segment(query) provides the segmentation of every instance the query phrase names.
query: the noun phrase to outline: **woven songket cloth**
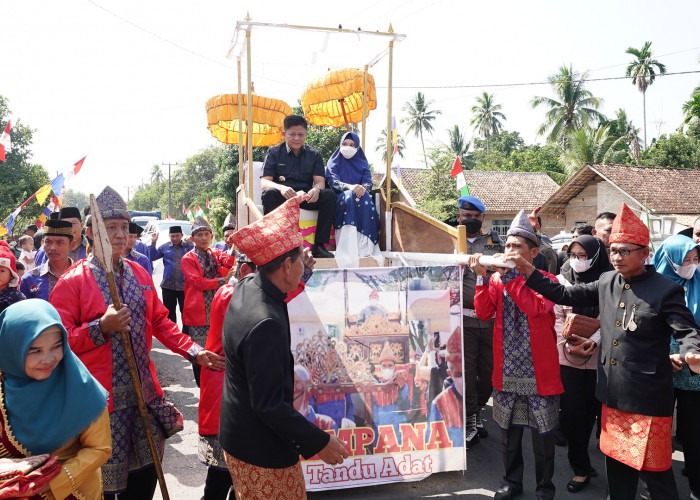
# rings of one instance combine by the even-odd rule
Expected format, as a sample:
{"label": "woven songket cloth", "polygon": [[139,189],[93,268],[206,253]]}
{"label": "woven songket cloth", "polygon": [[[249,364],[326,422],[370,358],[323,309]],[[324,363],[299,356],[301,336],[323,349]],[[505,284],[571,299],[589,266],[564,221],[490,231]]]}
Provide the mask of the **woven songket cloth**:
{"label": "woven songket cloth", "polygon": [[643,247],[648,246],[650,241],[649,230],[639,217],[637,217],[627,205],[623,203],[622,207],[613,222],[611,233],[609,240],[610,243],[630,243],[639,245]]}
{"label": "woven songket cloth", "polygon": [[127,206],[123,199],[114,189],[108,186],[96,197],[96,201],[103,219],[123,219],[130,220],[130,215],[127,210]]}
{"label": "woven songket cloth", "polygon": [[532,242],[539,247],[539,239],[535,230],[530,223],[527,215],[523,209],[516,216],[507,232],[507,236],[520,236]]}
{"label": "woven songket cloth", "polygon": [[288,200],[282,205],[255,222],[237,231],[233,236],[234,245],[251,259],[254,264],[260,266],[269,262],[275,258],[301,245],[302,239],[299,227],[299,216],[300,212],[299,205],[302,200],[302,196],[298,196]]}
{"label": "woven songket cloth", "polygon": [[294,466],[279,469],[259,467],[246,463],[231,456],[224,452],[225,459],[235,488],[236,500],[266,500],[270,499],[283,500],[306,500],[305,483],[301,463],[297,462]]}
{"label": "woven songket cloth", "polygon": [[616,409],[610,408],[603,404],[601,420],[602,424],[600,439],[600,449],[606,455],[637,470],[656,471],[666,471],[672,466],[672,417],[658,417],[635,414]]}

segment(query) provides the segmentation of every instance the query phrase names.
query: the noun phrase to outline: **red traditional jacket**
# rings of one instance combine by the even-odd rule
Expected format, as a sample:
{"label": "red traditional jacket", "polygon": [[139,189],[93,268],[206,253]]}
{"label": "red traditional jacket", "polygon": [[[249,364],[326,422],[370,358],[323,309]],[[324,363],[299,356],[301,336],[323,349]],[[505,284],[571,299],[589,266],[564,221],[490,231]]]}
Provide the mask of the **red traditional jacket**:
{"label": "red traditional jacket", "polygon": [[[219,286],[219,278],[204,279],[203,271],[195,252],[191,250],[182,257],[180,265],[185,281],[185,299],[182,317],[183,324],[190,326],[203,326],[207,324],[205,304],[203,290],[216,290]],[[229,271],[235,264],[235,257],[214,249],[208,248],[218,265],[217,272],[220,277],[225,277]]]}
{"label": "red traditional jacket", "polygon": [[[101,333],[98,322],[107,309],[103,295],[88,265],[88,260],[83,259],[72,266],[60,277],[50,297],[50,302],[57,310],[68,333],[68,341],[71,349],[80,359],[91,373],[109,393],[108,408],[113,412],[112,397],[112,351],[109,333],[105,334]],[[141,287],[146,303],[146,341],[149,353],[152,345],[153,335],[170,350],[185,357],[194,356],[201,348],[187,335],[181,333],[177,326],[168,319],[168,311],[159,299],[151,277],[140,265],[124,259],[124,265],[129,266]],[[163,391],[158,382],[154,362],[149,358],[149,370],[158,396],[163,396]]]}
{"label": "red traditional jacket", "polygon": [[[225,370],[215,371],[203,365],[200,377],[200,399],[198,407],[198,422],[200,435],[217,435],[219,431],[220,412],[224,381]],[[216,293],[213,299],[210,314],[210,325],[207,337],[205,349],[222,356],[224,355],[222,340],[222,330],[224,320],[235,286],[227,284],[221,287]],[[302,292],[305,287],[304,283],[300,283],[297,289],[288,293],[287,303]]]}
{"label": "red traditional jacket", "polygon": [[[542,396],[556,395],[563,393],[563,386],[561,382],[559,361],[556,343],[554,304],[532,289],[526,287],[524,278],[521,274],[504,285],[498,272],[491,276],[488,285],[476,286],[475,301],[474,300],[476,314],[483,322],[495,317],[493,340],[493,367],[492,384],[498,390],[502,390],[503,368],[504,357],[503,350],[503,291],[507,291],[521,312],[527,316],[534,369],[538,394]],[[552,280],[557,281],[551,273],[539,271]]]}

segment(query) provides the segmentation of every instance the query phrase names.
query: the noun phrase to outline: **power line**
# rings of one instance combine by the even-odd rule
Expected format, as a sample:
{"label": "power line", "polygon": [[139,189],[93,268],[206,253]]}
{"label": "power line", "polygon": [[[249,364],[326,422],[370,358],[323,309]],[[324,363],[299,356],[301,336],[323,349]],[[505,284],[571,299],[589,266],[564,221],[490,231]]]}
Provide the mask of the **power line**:
{"label": "power line", "polygon": [[[524,82],[484,84],[452,85],[429,86],[425,85],[421,86],[393,86],[394,89],[453,89],[472,88],[505,87],[534,86],[568,82],[575,83],[614,80],[623,80],[632,79],[632,76],[620,76],[616,77],[588,78],[581,78],[574,80],[552,80],[536,82]],[[700,73],[700,70],[676,72],[655,75],[658,78],[668,76],[691,74]],[[379,86],[376,88],[388,88],[385,86]]]}
{"label": "power line", "polygon": [[108,9],[92,0],[86,0],[91,4],[127,24],[167,44],[184,51],[190,54],[226,68],[231,69],[233,66],[199,53],[165,38],[139,25]]}

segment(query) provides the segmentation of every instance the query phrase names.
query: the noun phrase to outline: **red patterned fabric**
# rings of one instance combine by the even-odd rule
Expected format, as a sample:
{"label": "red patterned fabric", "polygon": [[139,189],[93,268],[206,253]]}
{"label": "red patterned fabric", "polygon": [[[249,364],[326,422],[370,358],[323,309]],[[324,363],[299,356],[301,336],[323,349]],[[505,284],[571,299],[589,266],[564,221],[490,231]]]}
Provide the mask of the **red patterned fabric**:
{"label": "red patterned fabric", "polygon": [[447,352],[446,361],[449,362],[461,365],[462,361],[462,337],[459,326],[453,332],[449,338],[446,344],[446,348]]}
{"label": "red patterned fabric", "polygon": [[647,226],[632,211],[624,202],[621,209],[614,220],[609,239],[609,243],[631,243],[643,246],[648,246],[650,241],[649,230]]}
{"label": "red patterned fabric", "polygon": [[307,498],[303,473],[300,461],[291,467],[279,469],[265,468],[252,465],[237,459],[224,452],[225,459],[234,485],[237,500],[303,500]]}
{"label": "red patterned fabric", "polygon": [[462,401],[459,401],[451,386],[441,392],[434,400],[433,403],[437,408],[447,427],[464,428],[463,413],[463,406]]}
{"label": "red patterned fabric", "polygon": [[602,409],[602,427],[600,439],[600,449],[606,455],[614,459],[638,470],[657,471],[664,471],[670,468],[672,463],[672,444],[671,440],[672,424],[672,417],[654,417],[630,413],[617,409],[609,408],[603,404]]}
{"label": "red patterned fabric", "polygon": [[299,226],[299,216],[300,212],[299,205],[302,200],[302,195],[288,200],[283,204],[257,221],[242,228],[233,235],[233,241],[236,247],[250,258],[255,265],[260,266],[293,249],[302,245],[302,237]]}

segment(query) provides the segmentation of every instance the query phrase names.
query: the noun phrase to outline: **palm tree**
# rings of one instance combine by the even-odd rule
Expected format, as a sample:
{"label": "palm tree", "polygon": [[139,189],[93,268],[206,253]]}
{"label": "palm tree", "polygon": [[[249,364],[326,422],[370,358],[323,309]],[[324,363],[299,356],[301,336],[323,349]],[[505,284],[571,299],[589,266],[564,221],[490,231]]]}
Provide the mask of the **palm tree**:
{"label": "palm tree", "polygon": [[449,143],[445,145],[453,156],[459,157],[463,168],[471,170],[473,161],[469,152],[471,145],[471,141],[466,141],[457,124],[452,129],[448,129]]}
{"label": "palm tree", "polygon": [[497,136],[504,127],[500,120],[506,120],[505,116],[501,111],[501,104],[494,104],[494,95],[484,92],[482,96],[476,98],[477,105],[473,106],[471,110],[473,114],[473,118],[470,123],[472,126],[476,126],[478,132],[486,141],[487,153],[489,149],[489,140],[491,136]]}
{"label": "palm tree", "polygon": [[624,161],[627,156],[627,152],[616,147],[628,137],[624,136],[617,138],[610,136],[610,124],[593,129],[585,127],[575,131],[569,132],[569,138],[566,149],[562,152],[560,159],[565,166],[566,172],[569,176],[576,172],[584,163],[619,163]]}
{"label": "palm tree", "polygon": [[538,135],[543,135],[549,130],[548,141],[564,145],[568,137],[569,132],[577,130],[588,125],[592,122],[604,119],[603,115],[597,111],[602,101],[585,88],[585,82],[589,73],[580,74],[573,71],[572,67],[561,66],[559,75],[552,76],[548,79],[558,100],[547,97],[535,96],[531,102],[533,108],[543,105],[550,107],[545,116],[545,121],[538,130]]}
{"label": "palm tree", "polygon": [[433,133],[434,129],[431,123],[436,117],[436,115],[441,114],[441,110],[429,110],[428,108],[432,101],[426,102],[425,98],[422,92],[418,92],[413,101],[409,101],[404,105],[403,110],[407,112],[409,116],[400,121],[408,124],[407,132],[414,132],[415,136],[420,138],[426,166],[428,166],[424,143],[423,132]]}
{"label": "palm tree", "polygon": [[151,184],[153,184],[164,180],[164,176],[162,170],[159,165],[153,165],[150,175]]}
{"label": "palm tree", "polygon": [[[386,164],[387,152],[387,134],[386,129],[383,129],[380,134],[377,140],[375,151],[382,153],[382,161]],[[405,140],[401,135],[397,134],[398,149],[397,153],[399,157],[404,158],[403,150],[405,149]],[[391,152],[391,158],[393,162],[393,146]]]}
{"label": "palm tree", "polygon": [[644,136],[644,144],[647,144],[646,103],[645,97],[647,88],[654,83],[657,70],[661,76],[666,73],[666,69],[665,65],[652,58],[651,48],[651,42],[647,40],[641,50],[629,47],[625,52],[636,57],[627,67],[625,76],[632,78],[632,82],[643,95]]}
{"label": "palm tree", "polygon": [[693,92],[690,99],[683,104],[682,109],[684,113],[684,124],[688,125],[695,121],[700,121],[700,87],[697,87]]}

